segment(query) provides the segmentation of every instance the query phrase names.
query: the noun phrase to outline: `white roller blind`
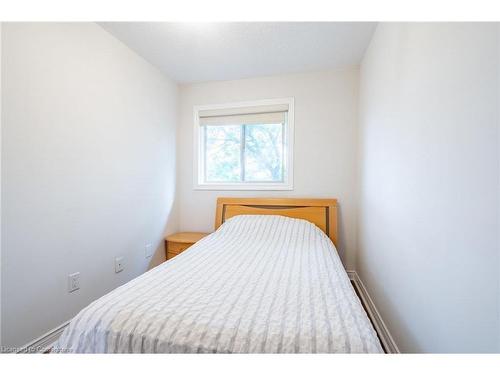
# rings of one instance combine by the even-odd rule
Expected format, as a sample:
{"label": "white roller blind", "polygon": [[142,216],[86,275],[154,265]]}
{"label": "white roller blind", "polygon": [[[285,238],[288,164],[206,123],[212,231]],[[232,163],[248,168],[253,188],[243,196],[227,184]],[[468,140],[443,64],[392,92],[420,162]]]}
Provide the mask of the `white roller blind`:
{"label": "white roller blind", "polygon": [[208,125],[229,125],[252,124],[273,124],[285,122],[285,118],[288,111],[288,105],[284,104],[279,105],[268,105],[248,107],[201,110],[199,112],[199,122],[201,126]]}

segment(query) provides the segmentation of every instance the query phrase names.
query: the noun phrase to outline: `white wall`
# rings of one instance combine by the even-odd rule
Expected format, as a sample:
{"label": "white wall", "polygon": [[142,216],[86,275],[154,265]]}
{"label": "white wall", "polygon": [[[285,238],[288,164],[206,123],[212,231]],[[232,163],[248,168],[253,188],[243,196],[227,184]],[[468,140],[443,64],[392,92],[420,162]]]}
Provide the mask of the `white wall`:
{"label": "white wall", "polygon": [[[498,140],[498,144],[500,148],[500,83],[500,23],[497,23],[497,87],[497,112]],[[500,353],[500,296],[498,299],[498,350]],[[498,201],[498,222],[497,233],[499,246],[500,248],[500,198]],[[498,289],[500,295],[500,253],[498,259]],[[498,173],[498,188],[500,192],[500,156],[499,154]]]}
{"label": "white wall", "polygon": [[[226,81],[180,85],[178,147],[178,179],[176,204],[179,211],[179,225],[181,230],[192,231],[213,231],[214,225],[216,198],[220,196],[265,196],[330,197],[340,199],[339,251],[348,268],[354,265],[356,230],[356,218],[355,175],[357,124],[358,73],[357,67],[337,70],[231,81]],[[294,191],[277,192],[273,191],[193,191],[193,105],[218,104],[241,101],[295,96]]]}
{"label": "white wall", "polygon": [[[145,271],[152,264],[159,262],[164,255],[162,239],[164,232],[176,230],[176,219],[172,211],[175,188],[175,142],[177,87],[157,70],[97,25],[86,23],[62,24],[4,24],[2,39],[2,273],[2,332],[4,345],[19,345],[24,344],[71,318],[88,303]],[[81,289],[71,294],[67,293],[67,274],[81,271]],[[159,249],[155,260],[145,259],[144,246],[149,241]],[[125,255],[125,271],[114,274],[114,256]]]}
{"label": "white wall", "polygon": [[360,198],[358,271],[402,351],[409,352],[499,352],[499,274],[498,219],[499,197],[498,78],[498,34],[495,24],[410,24],[379,24],[362,65],[361,73],[360,124]]}
{"label": "white wall", "polygon": [[[2,213],[1,204],[1,198],[0,200],[0,347],[2,344],[2,332],[1,328],[2,314],[1,315],[2,309],[2,304],[1,281],[2,257],[1,250],[2,246],[1,245],[2,241],[1,230],[1,211]],[[2,75],[2,71],[1,67],[2,63],[2,24],[0,21],[0,130],[2,127],[2,115],[1,117],[2,109],[2,92],[1,88],[2,86],[1,81]],[[1,164],[0,166],[0,197],[1,195]],[[0,133],[0,156],[1,154],[1,131]]]}

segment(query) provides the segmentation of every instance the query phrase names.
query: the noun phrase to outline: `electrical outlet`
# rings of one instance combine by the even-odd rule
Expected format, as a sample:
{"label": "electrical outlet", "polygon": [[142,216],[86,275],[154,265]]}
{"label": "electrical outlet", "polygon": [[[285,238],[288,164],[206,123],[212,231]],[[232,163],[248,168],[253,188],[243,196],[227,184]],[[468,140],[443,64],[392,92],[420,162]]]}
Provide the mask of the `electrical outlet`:
{"label": "electrical outlet", "polygon": [[68,275],[68,292],[72,292],[76,290],[80,289],[80,274],[81,273],[77,272]]}
{"label": "electrical outlet", "polygon": [[151,243],[145,245],[145,257],[148,258],[152,257],[153,253],[153,248]]}
{"label": "electrical outlet", "polygon": [[115,260],[115,273],[119,273],[119,272],[123,271],[124,267],[124,257],[116,257]]}

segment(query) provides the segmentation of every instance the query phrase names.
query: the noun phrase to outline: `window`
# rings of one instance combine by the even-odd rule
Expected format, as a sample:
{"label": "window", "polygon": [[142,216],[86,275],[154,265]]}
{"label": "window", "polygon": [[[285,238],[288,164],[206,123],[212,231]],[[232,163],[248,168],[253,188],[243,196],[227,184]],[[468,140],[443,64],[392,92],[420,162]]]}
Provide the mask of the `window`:
{"label": "window", "polygon": [[195,118],[196,164],[195,187],[199,189],[228,190],[292,190],[293,99],[270,100],[214,106],[205,106],[195,107],[194,114]]}

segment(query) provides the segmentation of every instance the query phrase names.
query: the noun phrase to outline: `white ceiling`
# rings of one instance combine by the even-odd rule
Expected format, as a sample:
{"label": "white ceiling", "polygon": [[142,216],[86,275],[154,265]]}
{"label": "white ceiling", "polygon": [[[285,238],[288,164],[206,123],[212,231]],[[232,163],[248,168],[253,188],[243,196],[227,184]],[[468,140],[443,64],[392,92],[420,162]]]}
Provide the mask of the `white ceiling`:
{"label": "white ceiling", "polygon": [[100,25],[160,69],[173,80],[183,83],[188,82],[237,79],[260,76],[333,68],[359,64],[373,33],[376,24],[364,22],[354,23],[339,22],[257,23],[175,23],[107,22]]}

